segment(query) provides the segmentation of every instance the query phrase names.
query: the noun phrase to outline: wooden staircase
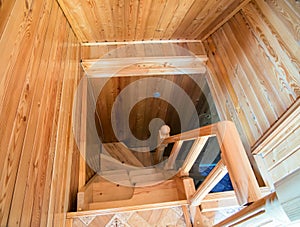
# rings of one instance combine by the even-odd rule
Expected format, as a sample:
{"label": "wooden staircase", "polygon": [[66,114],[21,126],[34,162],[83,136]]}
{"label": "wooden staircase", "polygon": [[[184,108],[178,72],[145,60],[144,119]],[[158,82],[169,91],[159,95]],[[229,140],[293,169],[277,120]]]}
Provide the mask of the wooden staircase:
{"label": "wooden staircase", "polygon": [[[102,147],[103,147],[102,152],[107,155],[109,155],[113,158],[119,161],[123,164],[131,165],[133,166],[140,167],[144,167],[144,165],[135,155],[124,143],[120,142],[116,142],[112,143],[104,143]],[[143,160],[144,158],[145,157],[141,158]],[[149,151],[148,151],[149,153],[151,152]]]}
{"label": "wooden staircase", "polygon": [[[232,122],[221,122],[214,124],[173,136],[169,136],[162,139],[158,151],[154,156],[155,163],[159,163],[163,158],[163,149],[170,143],[175,143],[171,152],[171,158],[163,165],[158,165],[150,167],[145,167],[146,159],[151,154],[146,152],[139,157],[122,143],[104,144],[100,158],[100,171],[84,186],[79,190],[77,200],[77,208],[78,212],[68,213],[68,220],[78,217],[95,216],[135,211],[159,209],[163,209],[173,207],[180,207],[184,210],[186,225],[189,226],[206,226],[205,221],[200,211],[199,206],[212,189],[223,177],[228,171],[232,182],[235,193],[237,205],[244,206],[256,201],[261,198],[261,192],[235,127]],[[207,138],[216,136],[221,149],[221,159],[207,177],[197,190],[196,189],[192,178],[189,177],[189,172],[193,164],[208,140]],[[176,157],[180,153],[180,148],[183,142],[189,140],[194,142],[177,175],[173,167]]]}
{"label": "wooden staircase", "polygon": [[133,167],[143,167],[152,166],[154,162],[154,154],[150,152],[150,147],[128,148],[124,143],[120,142],[114,142],[112,143],[103,143],[101,148],[101,152],[102,158],[111,159],[113,159],[120,162],[121,164],[126,165]]}
{"label": "wooden staircase", "polygon": [[[181,200],[187,200],[183,192],[182,194],[182,186],[176,178],[168,180],[165,180],[165,175],[154,168],[148,168],[146,169],[129,171],[108,171],[104,172],[100,175],[95,175],[89,182],[89,183],[78,192],[78,197],[77,210],[102,210],[109,209],[118,210],[122,207],[127,207],[148,205],[152,206],[156,203],[161,204],[157,207],[163,207],[167,204],[163,204],[163,202],[172,202],[176,203]],[[157,182],[159,179],[161,183],[150,186],[146,186],[151,180]],[[178,203],[182,203],[186,204],[186,201]],[[131,187],[127,185],[131,183]],[[125,183],[123,185],[119,183]],[[138,185],[138,187],[134,187]]]}
{"label": "wooden staircase", "polygon": [[142,187],[150,185],[154,185],[160,183],[169,178],[168,176],[174,176],[177,172],[173,170],[163,170],[156,168],[152,167],[148,167],[146,168],[127,170],[113,170],[103,171],[96,174],[100,175],[103,178],[107,180],[115,183],[121,185],[131,187]]}

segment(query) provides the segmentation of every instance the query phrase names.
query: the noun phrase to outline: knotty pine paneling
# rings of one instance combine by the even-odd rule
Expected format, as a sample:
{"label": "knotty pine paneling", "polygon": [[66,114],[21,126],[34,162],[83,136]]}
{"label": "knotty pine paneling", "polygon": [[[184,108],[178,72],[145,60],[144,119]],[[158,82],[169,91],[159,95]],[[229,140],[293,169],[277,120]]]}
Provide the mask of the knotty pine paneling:
{"label": "knotty pine paneling", "polygon": [[[195,55],[200,58],[206,59],[206,52],[203,45],[200,41],[192,40],[194,41],[174,41],[166,43],[160,42],[146,43],[148,42],[139,42],[109,43],[96,44],[85,44],[81,46],[81,56],[82,60],[92,60],[106,58],[115,58],[138,57],[160,57],[183,56],[190,56]],[[177,48],[175,47],[180,46]]]}
{"label": "knotty pine paneling", "polygon": [[[127,147],[137,147],[131,138],[126,127],[125,120],[129,120],[129,126],[134,136],[141,140],[145,140],[150,137],[149,125],[150,121],[155,118],[160,118],[166,122],[171,128],[171,134],[177,134],[186,129],[181,128],[179,116],[174,107],[175,103],[181,103],[183,116],[189,117],[192,113],[186,108],[187,104],[184,99],[176,89],[175,85],[184,90],[194,104],[199,114],[202,116],[200,120],[202,125],[211,121],[211,119],[206,120],[203,116],[204,112],[210,114],[213,118],[217,118],[217,115],[208,104],[208,100],[206,100],[210,95],[205,78],[205,73],[200,73],[195,78],[197,82],[193,81],[192,77],[185,75],[151,75],[151,71],[148,76],[135,74],[133,77],[130,73],[127,76],[113,77],[108,80],[104,78],[97,78],[90,79],[91,87],[95,93],[97,102],[97,113],[90,117],[95,119],[91,124],[97,123],[98,134],[103,142],[118,142],[112,127],[112,121],[117,122],[119,133],[119,140],[126,143]],[[143,42],[123,44],[125,43],[109,43],[108,45],[100,44],[86,44],[81,46],[82,67],[86,68],[84,63],[90,60],[97,61],[108,59],[112,60],[123,59],[122,66],[128,57],[143,58],[154,57],[166,59],[163,63],[173,65],[171,57],[188,56],[194,54],[205,61],[206,55],[203,45],[200,41],[182,42],[154,43],[147,43]],[[120,101],[118,115],[113,121],[111,113],[113,105],[123,90],[134,83],[136,87],[127,94],[126,100]],[[148,90],[163,92],[169,98],[168,102],[158,98],[151,96],[141,101],[139,97],[144,94]],[[129,119],[124,118],[129,110],[129,103],[135,103],[134,108],[129,112]],[[165,81],[169,81],[173,85],[162,88],[160,84]],[[152,77],[153,81],[146,84],[142,81],[149,78]],[[195,120],[191,119],[190,126],[194,125]],[[201,84],[201,88],[196,84]],[[100,94],[96,93],[101,90]],[[169,64],[168,59],[171,59]],[[120,62],[115,63],[120,65]],[[127,64],[132,66],[132,63]],[[101,88],[102,84],[105,87]]]}
{"label": "knotty pine paneling", "polygon": [[[192,129],[196,126],[192,120],[185,125],[180,118],[179,114],[176,109],[175,100],[182,105],[182,115],[190,119],[193,117],[191,112],[186,103],[188,101],[179,95],[181,94],[176,90],[177,86],[185,92],[194,105],[199,115],[205,114],[216,116],[208,104],[209,90],[207,90],[207,84],[204,75],[199,74],[196,82],[187,75],[173,75],[155,76],[151,78],[161,78],[154,82],[149,81],[147,84],[140,82],[144,79],[149,79],[150,77],[135,76],[131,77],[113,77],[105,82],[106,79],[98,78],[93,80],[92,83],[98,84],[106,83],[102,89],[97,99],[95,119],[97,126],[99,136],[103,142],[108,143],[118,141],[113,129],[112,122],[113,120],[117,122],[119,133],[118,139],[126,143],[127,147],[138,147],[130,140],[132,140],[125,125],[125,121],[129,121],[129,126],[132,134],[140,140],[147,140],[150,136],[149,125],[152,119],[159,118],[163,120],[171,129],[171,134],[174,135],[179,133],[186,128]],[[173,85],[164,88],[165,97],[170,97],[167,101],[160,98],[148,97],[140,101],[137,101],[140,94],[144,94],[145,89],[152,90],[156,90],[162,92],[158,83],[163,80],[169,81]],[[135,90],[127,91],[126,100],[120,102],[117,113],[119,113],[115,119],[112,119],[112,111],[113,105],[117,98],[131,83],[135,83]],[[134,104],[133,108],[129,110],[129,99]],[[124,119],[126,111],[129,111],[129,119]],[[200,123],[204,123],[203,119],[199,119]],[[181,128],[181,124],[183,124],[185,128]],[[198,87],[197,83],[203,86]]]}
{"label": "knotty pine paneling", "polygon": [[0,39],[4,30],[9,17],[10,12],[16,1],[17,0],[0,0]]}
{"label": "knotty pine paneling", "polygon": [[280,117],[295,101],[300,95],[300,76],[299,72],[300,66],[299,60],[300,56],[299,35],[299,4],[292,1],[268,0],[264,1],[260,0],[256,0],[249,3],[243,7],[241,11],[236,14],[219,29],[215,32],[203,42],[207,52],[209,60],[207,64],[210,71],[210,87],[213,92],[217,107],[222,119],[226,119],[233,120],[236,124],[248,153],[251,158],[251,148],[256,142]]}
{"label": "knotty pine paneling", "polygon": [[0,48],[1,52],[0,59],[0,157],[0,226],[58,226],[64,222],[64,214],[69,208],[69,189],[77,186],[76,180],[70,180],[71,164],[78,154],[72,134],[71,119],[73,95],[80,77],[79,68],[80,49],[77,39],[58,5],[55,0],[27,1],[18,0],[9,2],[1,0],[0,35]]}
{"label": "knotty pine paneling", "polygon": [[127,41],[140,40],[197,39],[201,39],[208,35],[226,21],[240,9],[245,4],[250,0],[221,0],[217,1],[213,0],[132,0],[124,1],[114,0],[110,1],[94,0],[87,1],[69,0],[58,0],[74,31],[81,42]]}

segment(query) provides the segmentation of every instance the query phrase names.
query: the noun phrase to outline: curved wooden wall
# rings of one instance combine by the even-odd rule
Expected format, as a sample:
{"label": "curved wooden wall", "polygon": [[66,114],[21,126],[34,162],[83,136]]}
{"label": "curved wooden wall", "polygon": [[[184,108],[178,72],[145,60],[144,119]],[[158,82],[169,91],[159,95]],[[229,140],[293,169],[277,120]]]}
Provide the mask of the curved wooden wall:
{"label": "curved wooden wall", "polygon": [[58,225],[63,219],[64,212],[68,209],[68,193],[70,185],[70,176],[72,153],[75,145],[71,133],[71,113],[73,94],[80,76],[78,64],[80,51],[78,42],[56,1],[52,0],[44,0],[38,1],[26,0],[4,1],[0,5],[0,140],[0,226],[35,226]]}

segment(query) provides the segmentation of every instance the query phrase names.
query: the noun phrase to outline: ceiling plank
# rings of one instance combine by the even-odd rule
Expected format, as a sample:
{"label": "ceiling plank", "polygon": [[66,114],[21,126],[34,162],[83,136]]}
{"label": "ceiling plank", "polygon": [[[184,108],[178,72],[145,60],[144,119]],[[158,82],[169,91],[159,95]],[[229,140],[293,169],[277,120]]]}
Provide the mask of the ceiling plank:
{"label": "ceiling plank", "polygon": [[136,76],[159,75],[171,75],[194,74],[202,74],[206,72],[206,68],[204,63],[200,59],[206,60],[206,57],[203,57],[196,59],[193,57],[159,57],[155,58],[149,57],[144,59],[138,58],[122,58],[108,59],[82,60],[81,64],[84,70],[88,76],[96,77],[127,76]]}
{"label": "ceiling plank", "polygon": [[231,18],[246,5],[248,4],[250,0],[244,0],[242,1],[234,1],[230,6],[226,8],[224,12],[211,23],[210,24],[207,28],[203,29],[202,30],[202,31],[197,34],[199,34],[197,38],[195,39],[204,40],[205,40],[218,29],[224,24]]}
{"label": "ceiling plank", "polygon": [[214,31],[240,10],[243,5],[249,2],[249,0],[222,0],[218,1],[214,0],[130,0],[125,2],[116,0],[91,0],[87,1],[71,0],[58,0],[60,5],[79,40],[83,43],[94,42],[112,42],[144,40],[192,39],[197,39],[207,37],[213,31]]}

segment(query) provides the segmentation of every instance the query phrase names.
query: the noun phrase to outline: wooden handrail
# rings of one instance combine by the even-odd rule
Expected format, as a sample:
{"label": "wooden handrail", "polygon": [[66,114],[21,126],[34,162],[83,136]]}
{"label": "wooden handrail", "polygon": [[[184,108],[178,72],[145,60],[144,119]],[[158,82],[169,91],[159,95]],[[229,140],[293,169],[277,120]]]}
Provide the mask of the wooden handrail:
{"label": "wooden handrail", "polygon": [[218,163],[205,179],[204,181],[199,187],[191,199],[190,203],[194,206],[199,206],[204,198],[216,185],[227,173],[227,169],[222,160],[221,159]]}
{"label": "wooden handrail", "polygon": [[[186,132],[176,135],[168,137],[163,140],[162,144],[175,143],[179,141],[195,140],[196,141],[213,136],[216,136],[221,150],[222,157],[222,161],[226,166],[238,201],[241,206],[255,201],[261,198],[261,194],[258,183],[255,177],[238,132],[233,122],[229,121],[223,121]],[[197,150],[192,148],[189,155],[184,163],[185,167],[185,173],[187,173],[196,160],[197,156],[192,154],[199,154],[201,150]],[[212,185],[217,183],[222,179],[216,178],[216,182],[210,182]],[[204,147],[200,145],[200,147],[201,149]]]}
{"label": "wooden handrail", "polygon": [[217,125],[220,123],[216,123],[214,124],[213,124],[199,128],[185,132],[166,138],[162,143],[165,144],[173,143],[179,141],[183,141],[194,140],[200,137],[207,136],[216,136],[217,129]]}
{"label": "wooden handrail", "polygon": [[178,141],[176,142],[175,142],[171,151],[170,155],[166,164],[165,165],[164,169],[173,169],[175,164],[176,159],[182,146],[183,142],[184,141]]}
{"label": "wooden handrail", "polygon": [[183,164],[181,168],[181,175],[183,176],[187,176],[190,174],[188,174],[192,167],[195,162],[196,162],[197,158],[204,147],[208,139],[207,135],[203,137],[197,138],[194,142]]}
{"label": "wooden handrail", "polygon": [[233,122],[228,121],[225,121],[217,123],[217,137],[219,145],[221,150],[222,158],[227,168],[238,201],[240,205],[244,205],[255,201],[261,198],[261,194],[260,192],[258,183],[256,179],[245,150],[241,140],[238,132]]}
{"label": "wooden handrail", "polygon": [[[165,147],[168,143],[175,142],[172,152],[173,158],[165,167],[167,169],[174,164],[177,155],[183,142],[187,140],[195,140],[194,144],[191,149],[181,169],[185,177],[176,177],[176,185],[174,186],[176,198],[171,198],[175,201],[165,201],[164,195],[157,203],[149,196],[148,200],[142,197],[140,192],[136,191],[139,204],[131,204],[127,201],[119,202],[115,202],[116,207],[111,208],[111,203],[103,204],[102,202],[86,203],[86,200],[90,201],[88,196],[94,195],[90,191],[85,196],[86,190],[80,191],[78,196],[79,210],[98,209],[97,211],[86,211],[78,213],[68,213],[68,219],[80,215],[93,215],[144,209],[153,209],[163,207],[189,205],[192,221],[194,226],[202,226],[205,221],[200,211],[199,206],[204,198],[211,190],[223,177],[228,171],[239,205],[243,205],[258,201],[261,197],[261,192],[243,146],[237,130],[233,122],[227,121],[223,121],[207,126],[177,135],[173,136],[168,135],[169,130],[162,130],[159,137],[161,148]],[[210,136],[216,136],[221,150],[221,159],[217,165],[210,173],[197,190],[196,190],[192,179],[187,176],[190,169],[196,160],[199,154],[203,148],[207,140]],[[150,193],[152,189],[139,188],[134,190],[141,190],[145,194]],[[159,156],[162,154],[163,150],[159,150]],[[178,193],[185,196],[178,197]],[[167,193],[170,188],[166,186]],[[144,204],[146,200],[149,204]],[[102,206],[104,208],[99,210]],[[181,183],[183,186],[181,189]]]}

